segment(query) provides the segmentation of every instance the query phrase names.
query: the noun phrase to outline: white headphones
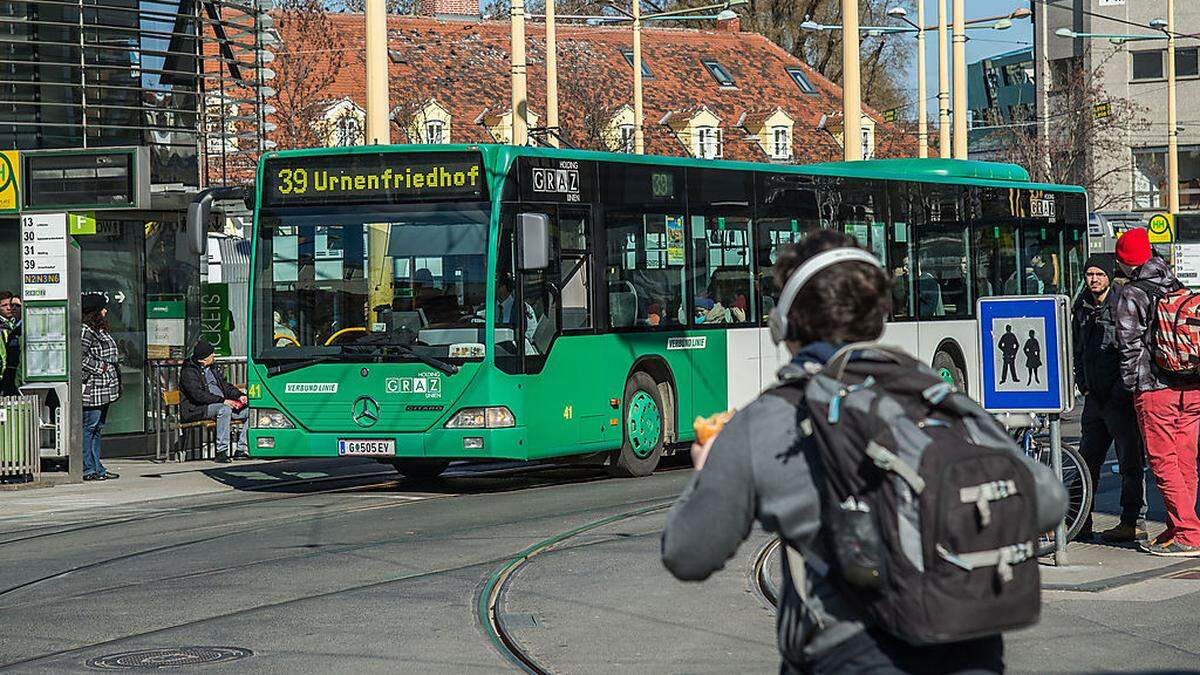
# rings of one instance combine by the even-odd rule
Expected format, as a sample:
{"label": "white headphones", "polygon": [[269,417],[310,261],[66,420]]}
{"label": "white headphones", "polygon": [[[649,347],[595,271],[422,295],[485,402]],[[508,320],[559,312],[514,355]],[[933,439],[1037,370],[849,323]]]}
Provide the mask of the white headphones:
{"label": "white headphones", "polygon": [[788,311],[802,287],[819,272],[833,265],[845,262],[864,262],[882,270],[882,265],[876,257],[863,249],[848,247],[841,247],[822,252],[811,258],[798,267],[789,277],[780,295],[778,303],[770,312],[768,323],[772,340],[776,345],[788,338]]}

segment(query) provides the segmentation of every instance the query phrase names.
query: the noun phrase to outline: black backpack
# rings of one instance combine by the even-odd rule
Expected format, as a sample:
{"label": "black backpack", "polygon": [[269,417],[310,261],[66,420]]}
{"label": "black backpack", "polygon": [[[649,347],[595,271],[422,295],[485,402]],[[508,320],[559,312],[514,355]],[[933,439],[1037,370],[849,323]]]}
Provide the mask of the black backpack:
{"label": "black backpack", "polygon": [[[876,625],[911,644],[939,644],[995,634],[1036,623],[1040,612],[1040,576],[1034,552],[1037,535],[1062,514],[1064,504],[1043,504],[1039,514],[1038,487],[1046,482],[999,424],[970,398],[956,391],[923,364],[898,351],[873,346],[851,362],[851,348],[842,349],[824,368],[799,372],[767,392],[801,406],[801,433],[813,435],[818,456],[812,463],[815,481],[822,493],[822,543],[831,582]],[[817,558],[813,550],[800,553]]]}

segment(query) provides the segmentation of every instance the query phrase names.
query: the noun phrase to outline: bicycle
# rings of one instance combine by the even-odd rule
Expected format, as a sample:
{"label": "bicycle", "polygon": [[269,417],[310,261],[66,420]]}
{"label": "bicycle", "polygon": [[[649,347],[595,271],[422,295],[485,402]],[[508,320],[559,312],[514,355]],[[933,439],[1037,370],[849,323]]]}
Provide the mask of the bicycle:
{"label": "bicycle", "polygon": [[[1094,487],[1086,464],[1076,448],[1064,443],[1062,447],[1062,482],[1067,491],[1068,501],[1065,523],[1066,537],[1068,543],[1078,535],[1091,511],[1094,494]],[[1045,416],[1030,414],[1026,425],[1024,417],[1019,418],[1020,426],[1012,423],[1012,419],[1003,420],[1009,428],[1017,426],[1012,435],[1026,455],[1047,466],[1053,467],[1048,422]],[[1055,549],[1055,532],[1052,530],[1039,536],[1036,552],[1038,556],[1050,555]]]}

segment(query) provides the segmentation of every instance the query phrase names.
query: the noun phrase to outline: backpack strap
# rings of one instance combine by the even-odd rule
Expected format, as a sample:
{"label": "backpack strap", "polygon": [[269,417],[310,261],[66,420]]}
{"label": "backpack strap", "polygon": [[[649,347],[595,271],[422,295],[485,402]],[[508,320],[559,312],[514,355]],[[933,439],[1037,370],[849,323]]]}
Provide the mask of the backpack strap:
{"label": "backpack strap", "polygon": [[961,502],[967,504],[974,503],[979,513],[981,528],[985,528],[991,523],[991,515],[990,502],[1004,499],[1018,494],[1018,488],[1014,480],[1002,480],[969,487],[960,488],[960,496]]}
{"label": "backpack strap", "polygon": [[1012,566],[1030,559],[1034,553],[1034,546],[1032,540],[999,548],[982,551],[966,553],[952,553],[941,544],[937,544],[936,548],[940,557],[947,562],[967,571],[994,566],[1000,583],[1007,583],[1013,579]]}

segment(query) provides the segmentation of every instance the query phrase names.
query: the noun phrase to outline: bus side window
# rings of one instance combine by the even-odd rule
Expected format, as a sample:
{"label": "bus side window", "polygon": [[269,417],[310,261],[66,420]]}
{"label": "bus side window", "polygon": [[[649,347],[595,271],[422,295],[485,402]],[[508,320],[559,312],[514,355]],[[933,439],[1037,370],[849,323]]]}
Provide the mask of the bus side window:
{"label": "bus side window", "polygon": [[893,304],[892,313],[894,319],[910,319],[915,317],[914,305],[915,297],[911,255],[913,248],[913,244],[908,223],[898,221],[890,224],[888,235],[888,260],[893,282],[892,293]]}
{"label": "bus side window", "polygon": [[562,330],[566,331],[592,328],[592,307],[590,283],[592,264],[590,218],[588,212],[560,207],[558,223],[560,248],[560,272],[558,285],[562,301]]}
{"label": "bus side window", "polygon": [[973,312],[972,300],[968,286],[969,253],[966,226],[961,200],[961,188],[953,186],[922,186],[923,196],[918,214],[923,220],[917,227],[917,249],[916,292],[919,319],[946,318],[969,318]]}
{"label": "bus side window", "polygon": [[756,176],[754,226],[756,252],[754,256],[756,271],[759,317],[765,324],[778,299],[780,290],[774,279],[773,266],[783,248],[798,243],[808,234],[821,228],[815,181],[811,176],[762,172]]}
{"label": "bus side window", "polygon": [[683,296],[684,253],[682,247],[683,215],[614,213],[609,212],[606,218],[608,264],[607,285],[610,328],[655,327],[680,324]]}
{"label": "bus side window", "polygon": [[753,324],[757,321],[753,310],[751,221],[754,192],[753,177],[750,173],[710,169],[694,169],[687,172],[690,219],[690,268],[692,304],[688,311],[691,324]]}

